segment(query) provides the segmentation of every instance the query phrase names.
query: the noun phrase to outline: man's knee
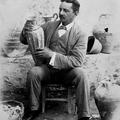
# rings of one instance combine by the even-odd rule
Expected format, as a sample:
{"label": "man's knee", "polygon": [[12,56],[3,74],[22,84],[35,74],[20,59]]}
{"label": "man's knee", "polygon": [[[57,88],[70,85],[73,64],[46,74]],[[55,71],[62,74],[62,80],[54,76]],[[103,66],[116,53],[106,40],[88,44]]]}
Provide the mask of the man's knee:
{"label": "man's knee", "polygon": [[79,68],[75,68],[74,71],[75,76],[82,78],[81,77],[87,78],[85,77],[87,77],[86,72],[83,68],[77,67]]}
{"label": "man's knee", "polygon": [[32,75],[37,75],[42,73],[42,69],[39,67],[34,67],[30,70],[29,70],[28,74],[29,73]]}
{"label": "man's knee", "polygon": [[76,78],[77,78],[77,82],[79,83],[80,82],[88,83],[87,75],[85,70],[82,68],[78,68],[80,67],[76,68],[72,71],[75,71],[73,72]]}
{"label": "man's knee", "polygon": [[45,74],[45,71],[43,67],[38,67],[36,66],[34,67],[30,70],[28,72],[28,77],[29,79],[36,78],[36,77],[40,79],[39,80],[44,78]]}

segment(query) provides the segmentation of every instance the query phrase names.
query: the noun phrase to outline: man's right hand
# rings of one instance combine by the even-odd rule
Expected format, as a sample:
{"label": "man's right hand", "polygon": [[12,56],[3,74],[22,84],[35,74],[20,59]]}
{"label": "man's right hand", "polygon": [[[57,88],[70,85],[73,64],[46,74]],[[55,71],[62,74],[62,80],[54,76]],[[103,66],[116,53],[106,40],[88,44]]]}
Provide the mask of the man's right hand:
{"label": "man's right hand", "polygon": [[46,46],[44,49],[40,49],[35,51],[35,56],[38,57],[46,59],[51,59],[51,58],[54,54],[54,52],[48,48]]}

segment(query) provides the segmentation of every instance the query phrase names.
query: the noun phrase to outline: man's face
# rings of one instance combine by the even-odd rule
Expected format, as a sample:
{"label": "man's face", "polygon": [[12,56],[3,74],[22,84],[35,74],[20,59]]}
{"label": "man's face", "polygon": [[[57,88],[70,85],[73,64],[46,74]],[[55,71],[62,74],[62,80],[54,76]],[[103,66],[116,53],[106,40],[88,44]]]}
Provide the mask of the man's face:
{"label": "man's face", "polygon": [[72,3],[62,2],[61,3],[59,9],[59,15],[60,19],[64,26],[65,25],[66,25],[70,23],[74,20],[75,16],[76,16],[72,8]]}

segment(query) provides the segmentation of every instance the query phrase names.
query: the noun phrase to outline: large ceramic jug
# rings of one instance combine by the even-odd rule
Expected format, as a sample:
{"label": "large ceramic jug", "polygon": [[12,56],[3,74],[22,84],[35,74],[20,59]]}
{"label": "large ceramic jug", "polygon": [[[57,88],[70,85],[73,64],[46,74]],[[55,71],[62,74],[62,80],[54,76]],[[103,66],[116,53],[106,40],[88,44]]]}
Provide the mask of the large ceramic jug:
{"label": "large ceramic jug", "polygon": [[23,30],[23,35],[26,39],[28,43],[31,53],[36,64],[36,65],[41,64],[41,58],[39,61],[34,54],[36,50],[39,50],[44,49],[44,32],[42,28],[38,23],[36,18],[35,17],[31,17],[33,18],[28,19],[25,24]]}
{"label": "large ceramic jug", "polygon": [[[109,81],[102,81],[102,83],[101,81],[95,91],[95,98],[96,104],[100,113],[100,114],[102,118],[102,120],[112,120],[111,118],[114,114],[117,108],[120,107],[120,95],[119,90],[120,92],[120,86],[114,83],[112,83]],[[120,117],[119,118],[120,120]]]}
{"label": "large ceramic jug", "polygon": [[108,54],[112,52],[114,39],[113,37],[114,37],[111,28],[112,30],[112,24],[111,26],[112,22],[111,24],[112,15],[110,14],[103,14],[99,16],[99,20],[98,23],[94,26],[93,30],[93,34],[95,37],[95,38],[99,40],[102,45],[102,49],[101,52],[103,53],[107,53]]}

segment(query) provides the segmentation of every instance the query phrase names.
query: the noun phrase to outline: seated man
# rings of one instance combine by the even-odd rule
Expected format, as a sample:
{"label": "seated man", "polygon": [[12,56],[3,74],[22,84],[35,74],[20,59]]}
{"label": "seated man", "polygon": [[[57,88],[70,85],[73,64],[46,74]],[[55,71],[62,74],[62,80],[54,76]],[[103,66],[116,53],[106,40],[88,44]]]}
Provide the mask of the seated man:
{"label": "seated man", "polygon": [[[45,62],[42,64],[34,67],[28,72],[27,79],[27,83],[29,90],[29,95],[30,107],[32,118],[31,120],[33,119],[38,111],[40,106],[39,106],[41,90],[41,83],[50,83],[54,82],[63,84],[70,85],[74,84],[76,88],[76,102],[77,106],[78,120],[89,120],[90,116],[89,96],[89,87],[87,77],[85,73],[82,68],[82,65],[84,61],[86,54],[87,41],[87,37],[85,33],[77,23],[75,19],[79,12],[80,3],[76,0],[61,0],[61,3],[59,9],[59,16],[60,20],[56,21],[49,22],[42,25],[42,27],[44,31],[45,41],[45,45],[44,49],[37,51],[35,51],[35,55],[39,60],[41,59],[45,59]],[[27,44],[27,42],[24,35],[21,32],[21,36],[20,39],[22,43]]]}

